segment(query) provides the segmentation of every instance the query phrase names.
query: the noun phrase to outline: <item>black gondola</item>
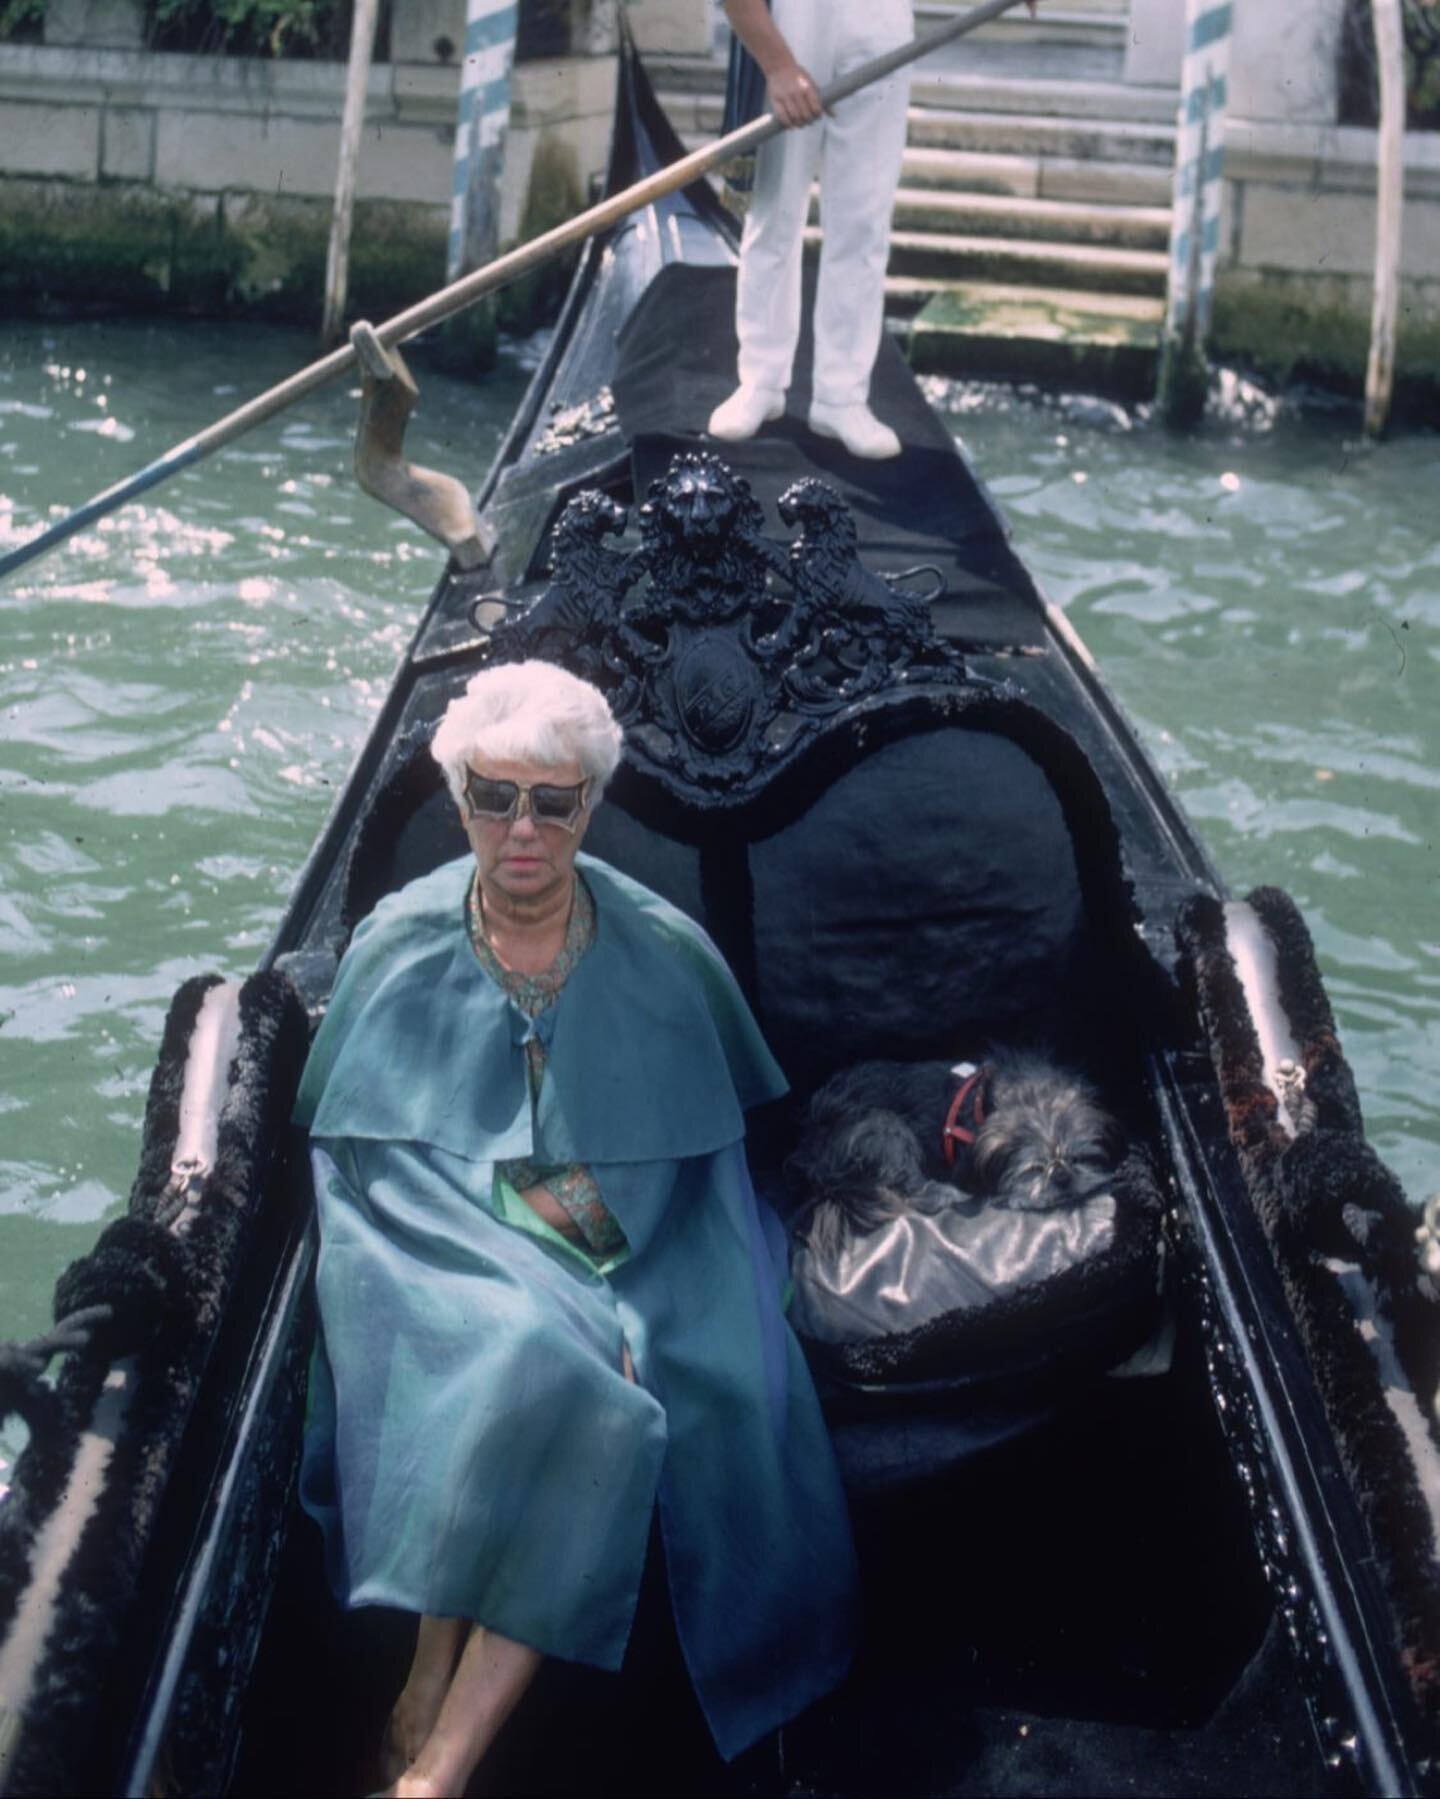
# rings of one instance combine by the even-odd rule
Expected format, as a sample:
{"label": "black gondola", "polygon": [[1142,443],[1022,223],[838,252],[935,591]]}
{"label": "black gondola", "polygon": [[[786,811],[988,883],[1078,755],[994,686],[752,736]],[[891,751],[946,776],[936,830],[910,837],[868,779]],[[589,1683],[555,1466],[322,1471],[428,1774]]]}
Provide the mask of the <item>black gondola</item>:
{"label": "black gondola", "polygon": [[[551,1665],[479,1774],[483,1792],[1416,1793],[1440,1790],[1440,1436],[1440,1251],[1369,1148],[1303,921],[1273,888],[1234,902],[1073,632],[1019,564],[997,511],[891,346],[877,369],[877,408],[903,435],[897,462],[861,467],[790,419],[718,462],[698,434],[733,375],[733,225],[704,185],[651,206],[586,251],[549,351],[478,499],[483,560],[444,576],[258,973],[240,987],[189,981],[172,1005],[130,1210],[61,1281],[57,1313],[104,1302],[114,1313],[49,1393],[19,1357],[0,1362],[0,1398],[32,1431],[0,1522],[0,1792],[357,1791],[407,1649],[399,1620],[336,1614],[293,1495],[310,1330],[309,1170],[287,1119],[308,1035],[350,931],[384,893],[464,848],[424,745],[438,713],[478,665],[524,652],[563,661],[610,689],[630,745],[590,846],[700,918],[726,952],[798,1094],[862,1055],[920,1059],[986,1040],[1043,1037],[1098,1077],[1140,1146],[1119,1177],[1117,1225],[1104,1255],[1035,1291],[859,1351],[810,1346],[851,1495],[866,1582],[867,1643],[846,1688],[727,1770],[713,1756],[678,1663],[658,1553],[621,1680]],[[623,59],[612,191],[679,153],[636,60]],[[771,1118],[753,1150],[772,1191],[794,1117]],[[866,845],[892,848],[887,882],[869,876]]]}

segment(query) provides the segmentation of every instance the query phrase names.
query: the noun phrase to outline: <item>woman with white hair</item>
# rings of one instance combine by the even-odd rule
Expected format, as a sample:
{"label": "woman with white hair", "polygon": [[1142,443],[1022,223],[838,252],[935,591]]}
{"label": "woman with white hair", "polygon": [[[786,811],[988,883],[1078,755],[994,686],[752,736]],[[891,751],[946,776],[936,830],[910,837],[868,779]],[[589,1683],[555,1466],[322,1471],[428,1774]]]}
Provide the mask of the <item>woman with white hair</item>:
{"label": "woman with white hair", "polygon": [[458,1793],[545,1656],[619,1669],[657,1508],[679,1640],[718,1750],[729,1759],[834,1685],[849,1664],[854,1588],[853,1553],[832,1454],[803,1359],[781,1313],[781,1279],[744,1161],[744,1109],[783,1093],[783,1079],[718,953],[696,924],[648,890],[578,851],[620,753],[621,734],[600,692],[545,662],[488,668],[446,712],[433,741],[473,853],[388,896],[356,931],[308,1063],[296,1115],[310,1129],[321,1240],[317,1284],[320,1324],[301,1496],[325,1531],[329,1575],[345,1603],[395,1606],[420,1615],[415,1659],[387,1733],[396,1793]]}

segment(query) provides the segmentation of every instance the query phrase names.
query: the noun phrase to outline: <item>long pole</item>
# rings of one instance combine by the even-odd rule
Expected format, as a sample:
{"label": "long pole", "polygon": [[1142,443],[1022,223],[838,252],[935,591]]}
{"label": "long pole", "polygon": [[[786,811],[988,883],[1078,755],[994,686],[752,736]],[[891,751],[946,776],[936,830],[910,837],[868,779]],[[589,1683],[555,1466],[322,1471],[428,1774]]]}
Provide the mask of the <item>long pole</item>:
{"label": "long pole", "polygon": [[1372,0],[1379,81],[1379,123],[1377,147],[1377,208],[1376,253],[1371,339],[1366,376],[1364,429],[1367,436],[1378,437],[1386,427],[1392,396],[1399,304],[1404,171],[1403,137],[1406,103],[1401,0]]}
{"label": "long pole", "polygon": [[378,0],[355,0],[343,108],[333,215],[328,247],[321,334],[322,347],[331,347],[340,335],[348,286],[349,250],[353,219],[357,167],[378,12]]}
{"label": "long pole", "polygon": [[[747,152],[785,128],[769,113],[681,159],[413,305],[375,328],[382,345],[393,347],[448,318],[568,248],[610,228],[631,213],[695,181],[734,156]],[[99,494],[0,559],[0,577],[8,575],[92,523],[221,448],[355,366],[355,351],[346,343],[174,447],[136,473]],[[827,109],[866,86],[1014,8],[1025,0],[985,0],[964,15],[864,64],[822,90],[820,100]]]}

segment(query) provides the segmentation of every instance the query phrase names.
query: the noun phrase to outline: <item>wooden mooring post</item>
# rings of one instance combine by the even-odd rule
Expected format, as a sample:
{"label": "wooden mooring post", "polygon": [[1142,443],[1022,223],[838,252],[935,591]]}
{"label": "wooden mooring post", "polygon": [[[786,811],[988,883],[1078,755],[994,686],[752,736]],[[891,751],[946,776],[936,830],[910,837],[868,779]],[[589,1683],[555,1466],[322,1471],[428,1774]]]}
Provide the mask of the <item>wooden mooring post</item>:
{"label": "wooden mooring post", "polygon": [[516,0],[467,0],[467,18],[456,136],[446,277],[449,282],[493,259],[498,252],[499,186],[509,108],[509,88],[517,18]]}
{"label": "wooden mooring post", "polygon": [[1174,175],[1166,318],[1162,338],[1156,397],[1162,419],[1176,429],[1192,429],[1203,414],[1208,387],[1206,344],[1211,322],[1221,206],[1224,128],[1228,94],[1228,70],[1232,23],[1232,0],[1187,0],[1185,49]]}
{"label": "wooden mooring post", "polygon": [[321,334],[322,346],[328,348],[341,338],[348,286],[349,250],[353,219],[357,166],[364,120],[367,87],[373,52],[378,13],[378,0],[354,0],[333,214],[328,246]]}
{"label": "wooden mooring post", "polygon": [[1377,139],[1377,216],[1375,277],[1370,348],[1366,376],[1364,429],[1367,436],[1378,437],[1385,429],[1392,400],[1401,272],[1401,226],[1404,192],[1404,132],[1406,96],[1401,0],[1372,0],[1379,93],[1379,117]]}

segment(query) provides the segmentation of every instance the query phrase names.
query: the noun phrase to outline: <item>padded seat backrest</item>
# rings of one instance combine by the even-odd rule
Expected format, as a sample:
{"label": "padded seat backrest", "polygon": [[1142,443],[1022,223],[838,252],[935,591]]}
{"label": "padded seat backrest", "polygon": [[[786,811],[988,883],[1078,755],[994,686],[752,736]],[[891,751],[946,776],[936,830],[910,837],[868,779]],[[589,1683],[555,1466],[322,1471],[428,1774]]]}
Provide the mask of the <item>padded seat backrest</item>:
{"label": "padded seat backrest", "polygon": [[1084,909],[1071,841],[1057,798],[1039,767],[1013,741],[985,731],[940,729],[888,744],[835,780],[794,823],[752,846],[756,996],[766,1029],[782,1061],[804,1085],[849,1062],[872,1057],[920,1058],[968,1051],[987,1040],[1031,1036],[1041,1019],[1048,1035],[1083,965]]}

